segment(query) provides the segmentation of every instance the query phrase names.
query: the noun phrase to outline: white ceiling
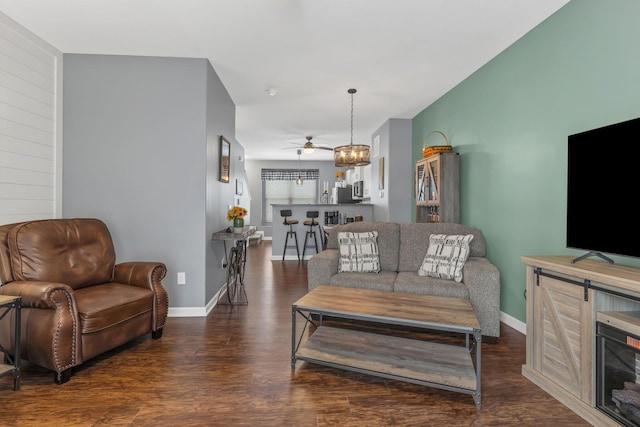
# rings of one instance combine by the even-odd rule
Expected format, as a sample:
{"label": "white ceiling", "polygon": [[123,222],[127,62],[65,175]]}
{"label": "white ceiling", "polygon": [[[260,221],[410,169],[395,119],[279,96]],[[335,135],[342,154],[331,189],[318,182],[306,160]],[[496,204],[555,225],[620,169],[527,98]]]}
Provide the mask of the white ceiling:
{"label": "white ceiling", "polygon": [[[313,142],[333,147],[350,143],[351,100],[347,90],[354,87],[358,91],[354,96],[354,143],[370,144],[371,134],[389,118],[412,118],[570,0],[55,0],[0,0],[0,10],[64,53],[81,53],[208,58],[236,105],[236,139],[244,146],[247,159],[298,159],[293,142],[304,143],[307,135],[313,136]],[[332,160],[332,151],[317,150],[311,154],[303,154],[303,160]],[[277,90],[275,97],[267,95],[268,87]]]}

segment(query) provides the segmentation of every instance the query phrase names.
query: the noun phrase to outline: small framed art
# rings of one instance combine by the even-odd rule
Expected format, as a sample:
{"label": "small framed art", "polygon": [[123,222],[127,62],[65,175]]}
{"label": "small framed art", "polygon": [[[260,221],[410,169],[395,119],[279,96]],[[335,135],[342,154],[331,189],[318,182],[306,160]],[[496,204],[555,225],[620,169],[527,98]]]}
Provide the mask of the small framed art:
{"label": "small framed art", "polygon": [[229,183],[230,175],[230,143],[225,137],[221,135],[220,138],[220,157],[219,178],[220,182]]}

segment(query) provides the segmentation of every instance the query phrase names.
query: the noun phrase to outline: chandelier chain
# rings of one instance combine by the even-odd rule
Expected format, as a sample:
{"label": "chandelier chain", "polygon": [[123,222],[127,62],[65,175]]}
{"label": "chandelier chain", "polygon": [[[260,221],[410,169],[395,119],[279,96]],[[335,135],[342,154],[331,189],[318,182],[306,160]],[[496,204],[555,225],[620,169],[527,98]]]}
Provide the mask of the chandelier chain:
{"label": "chandelier chain", "polygon": [[350,92],[351,96],[351,139],[351,145],[353,145],[353,92]]}

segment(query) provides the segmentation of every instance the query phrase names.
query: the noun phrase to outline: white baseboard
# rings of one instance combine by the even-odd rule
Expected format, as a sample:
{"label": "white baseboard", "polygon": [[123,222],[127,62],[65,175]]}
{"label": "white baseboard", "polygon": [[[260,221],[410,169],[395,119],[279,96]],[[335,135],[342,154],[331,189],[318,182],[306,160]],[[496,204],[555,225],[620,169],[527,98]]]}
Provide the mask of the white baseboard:
{"label": "white baseboard", "polygon": [[519,320],[503,312],[500,312],[500,321],[513,328],[522,334],[526,335],[526,323]]}
{"label": "white baseboard", "polygon": [[[216,306],[222,292],[227,287],[223,286],[213,298],[207,303],[206,307],[175,307],[173,308],[169,307],[168,317],[207,317]],[[511,327],[525,336],[527,333],[527,324],[501,311],[500,314],[500,321],[506,325]],[[290,259],[294,260],[298,260],[294,255]],[[271,258],[274,260],[283,259],[281,258]],[[285,260],[290,258],[285,256]]]}
{"label": "white baseboard", "polygon": [[169,307],[168,312],[168,317],[206,317],[216,306],[220,296],[226,288],[226,283],[206,305],[205,307]]}
{"label": "white baseboard", "polygon": [[168,317],[206,317],[207,313],[206,311],[206,307],[169,307],[168,312]]}
{"label": "white baseboard", "polygon": [[[169,307],[168,313],[168,317],[206,317],[216,306],[221,294],[226,287],[224,285],[213,298],[209,301],[205,307]],[[513,328],[524,335],[526,335],[526,323],[523,322],[503,312],[500,312],[500,321]],[[286,256],[284,260],[297,260],[297,256]],[[280,260],[282,257],[272,257],[272,260]]]}

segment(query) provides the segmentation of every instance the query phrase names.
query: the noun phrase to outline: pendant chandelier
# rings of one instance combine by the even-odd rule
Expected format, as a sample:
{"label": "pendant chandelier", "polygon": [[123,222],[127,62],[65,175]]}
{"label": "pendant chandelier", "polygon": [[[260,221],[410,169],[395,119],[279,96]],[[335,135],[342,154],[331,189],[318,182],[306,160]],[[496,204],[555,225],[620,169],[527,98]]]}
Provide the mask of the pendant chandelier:
{"label": "pendant chandelier", "polygon": [[299,171],[298,176],[296,180],[296,185],[298,186],[302,186],[303,184],[303,180],[301,176],[301,170],[300,157],[302,150],[300,149],[297,150],[298,157],[298,161]]}
{"label": "pendant chandelier", "polygon": [[357,93],[356,89],[349,89],[348,92],[351,96],[351,143],[348,145],[341,146],[334,148],[334,163],[336,167],[345,167],[362,166],[370,164],[370,147],[367,145],[353,144],[353,94]]}

